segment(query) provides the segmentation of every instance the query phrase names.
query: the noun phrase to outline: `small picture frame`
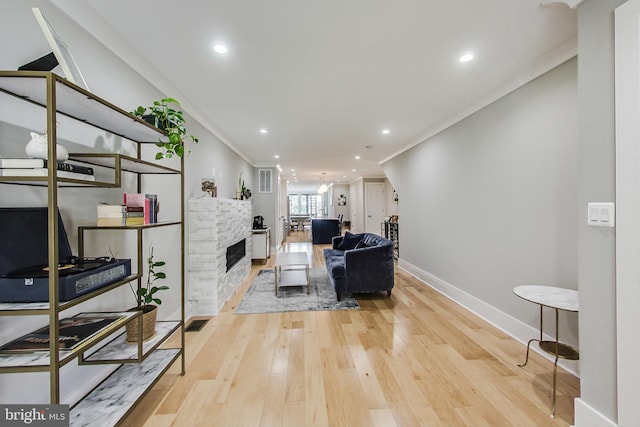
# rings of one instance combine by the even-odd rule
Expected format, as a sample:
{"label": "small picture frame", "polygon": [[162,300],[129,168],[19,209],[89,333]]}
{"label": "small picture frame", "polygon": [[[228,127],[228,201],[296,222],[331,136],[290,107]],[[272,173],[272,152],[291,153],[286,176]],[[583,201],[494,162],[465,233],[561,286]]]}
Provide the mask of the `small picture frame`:
{"label": "small picture frame", "polygon": [[202,191],[207,193],[212,197],[217,197],[217,188],[215,184],[215,178],[202,178],[201,181],[201,187]]}
{"label": "small picture frame", "polygon": [[341,194],[340,196],[339,194],[337,205],[340,206],[346,206],[347,202],[347,200],[346,195]]}

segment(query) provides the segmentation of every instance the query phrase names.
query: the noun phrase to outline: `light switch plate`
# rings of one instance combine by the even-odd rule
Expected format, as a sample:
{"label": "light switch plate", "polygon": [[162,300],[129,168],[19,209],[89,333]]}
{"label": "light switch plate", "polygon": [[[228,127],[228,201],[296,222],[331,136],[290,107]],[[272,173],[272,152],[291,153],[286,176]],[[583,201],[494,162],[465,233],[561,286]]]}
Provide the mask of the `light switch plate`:
{"label": "light switch plate", "polygon": [[615,203],[610,202],[604,203],[589,202],[588,205],[588,218],[587,216],[588,225],[600,227],[615,227]]}

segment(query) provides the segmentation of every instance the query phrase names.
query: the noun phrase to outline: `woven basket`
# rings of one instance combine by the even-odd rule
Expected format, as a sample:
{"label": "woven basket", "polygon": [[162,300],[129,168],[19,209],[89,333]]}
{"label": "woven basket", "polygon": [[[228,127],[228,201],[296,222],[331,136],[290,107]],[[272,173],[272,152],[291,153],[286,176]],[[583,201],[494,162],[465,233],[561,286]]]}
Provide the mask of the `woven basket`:
{"label": "woven basket", "polygon": [[[141,310],[143,311],[142,320],[142,338],[144,342],[155,336],[155,327],[158,309],[158,307],[154,305],[146,305],[139,308],[137,307],[128,311],[136,311]],[[131,343],[138,342],[139,330],[138,326],[139,320],[135,319],[126,324],[126,341]]]}

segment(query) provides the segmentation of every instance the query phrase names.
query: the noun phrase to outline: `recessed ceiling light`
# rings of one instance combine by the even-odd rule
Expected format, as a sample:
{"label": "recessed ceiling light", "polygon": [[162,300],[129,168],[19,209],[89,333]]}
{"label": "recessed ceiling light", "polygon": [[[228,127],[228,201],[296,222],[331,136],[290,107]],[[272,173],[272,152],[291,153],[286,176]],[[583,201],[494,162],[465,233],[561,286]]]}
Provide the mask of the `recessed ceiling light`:
{"label": "recessed ceiling light", "polygon": [[356,172],[356,169],[352,169],[352,172]]}
{"label": "recessed ceiling light", "polygon": [[291,169],[291,172],[295,172],[295,169]]}
{"label": "recessed ceiling light", "polygon": [[383,129],[382,132],[382,134],[389,134],[390,132],[390,130],[388,129]]}
{"label": "recessed ceiling light", "polygon": [[357,154],[355,157],[356,160],[359,160],[360,158],[359,154],[358,156]]}
{"label": "recessed ceiling light", "polygon": [[268,133],[268,130],[263,128],[261,130],[260,128],[260,133],[264,134]]}
{"label": "recessed ceiling light", "polygon": [[274,158],[278,159],[281,157],[278,155],[274,155]]}
{"label": "recessed ceiling light", "polygon": [[216,44],[213,48],[215,52],[219,53],[220,54],[224,54],[228,52],[228,50],[226,46],[220,44]]}
{"label": "recessed ceiling light", "polygon": [[459,62],[464,63],[473,60],[474,56],[472,53],[466,53],[459,58]]}

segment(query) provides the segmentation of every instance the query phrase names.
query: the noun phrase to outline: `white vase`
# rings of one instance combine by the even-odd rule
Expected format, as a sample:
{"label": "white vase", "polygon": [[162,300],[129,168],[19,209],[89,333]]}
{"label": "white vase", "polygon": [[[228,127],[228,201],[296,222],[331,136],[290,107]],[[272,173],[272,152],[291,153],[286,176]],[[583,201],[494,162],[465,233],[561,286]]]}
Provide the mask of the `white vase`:
{"label": "white vase", "polygon": [[[31,131],[31,140],[26,144],[25,151],[26,155],[33,158],[48,159],[48,142],[46,134],[42,135]],[[68,160],[68,150],[59,144],[56,144],[56,155],[57,161],[63,162]]]}

